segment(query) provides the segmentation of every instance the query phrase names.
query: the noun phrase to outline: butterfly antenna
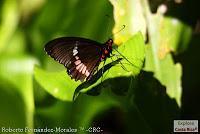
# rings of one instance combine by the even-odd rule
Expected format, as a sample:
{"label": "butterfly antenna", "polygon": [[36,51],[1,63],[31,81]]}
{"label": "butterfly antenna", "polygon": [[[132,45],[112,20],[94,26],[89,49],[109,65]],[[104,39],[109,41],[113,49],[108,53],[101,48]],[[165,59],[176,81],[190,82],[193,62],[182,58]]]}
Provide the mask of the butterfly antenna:
{"label": "butterfly antenna", "polygon": [[134,66],[134,64],[132,63],[124,56],[115,48],[113,48],[116,52],[120,54],[124,59],[132,65]]}
{"label": "butterfly antenna", "polygon": [[112,36],[117,34],[121,32],[125,27],[125,25],[123,25],[121,29],[114,33],[109,36],[109,37],[113,37]]}
{"label": "butterfly antenna", "polygon": [[[126,71],[129,72],[122,63],[120,60],[119,63],[120,63],[122,68]],[[120,58],[116,55],[112,55],[115,56],[119,59]],[[114,59],[113,61],[112,57],[110,57],[113,63]]]}
{"label": "butterfly antenna", "polygon": [[[110,38],[114,37],[112,36],[115,35],[122,31],[125,27],[125,25],[123,25],[121,29],[118,31],[114,33],[109,36]],[[106,14],[106,16],[109,20],[108,29],[107,27],[107,31],[106,34],[108,31],[109,26],[110,28],[111,16],[107,14]]]}
{"label": "butterfly antenna", "polygon": [[104,60],[102,69],[101,74],[102,72],[101,76],[102,74],[101,82],[102,84],[103,78],[104,68],[106,60]]}
{"label": "butterfly antenna", "polygon": [[119,52],[119,55],[123,57],[125,60],[133,66],[137,68],[140,68],[138,67],[131,62],[122,54],[115,48],[113,48],[118,54]]}

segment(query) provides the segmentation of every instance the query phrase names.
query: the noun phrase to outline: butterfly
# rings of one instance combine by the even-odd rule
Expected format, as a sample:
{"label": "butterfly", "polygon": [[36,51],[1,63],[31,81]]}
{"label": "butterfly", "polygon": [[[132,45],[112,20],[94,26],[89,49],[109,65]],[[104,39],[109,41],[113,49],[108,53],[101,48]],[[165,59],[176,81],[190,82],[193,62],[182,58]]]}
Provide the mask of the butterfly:
{"label": "butterfly", "polygon": [[85,81],[83,80],[89,81],[97,70],[99,65],[101,62],[106,60],[112,54],[112,50],[113,40],[109,39],[104,43],[103,44],[89,39],[78,37],[61,37],[50,41],[46,44],[44,49],[47,53],[47,54],[66,67],[68,75],[73,79],[76,81],[80,80],[81,81]]}

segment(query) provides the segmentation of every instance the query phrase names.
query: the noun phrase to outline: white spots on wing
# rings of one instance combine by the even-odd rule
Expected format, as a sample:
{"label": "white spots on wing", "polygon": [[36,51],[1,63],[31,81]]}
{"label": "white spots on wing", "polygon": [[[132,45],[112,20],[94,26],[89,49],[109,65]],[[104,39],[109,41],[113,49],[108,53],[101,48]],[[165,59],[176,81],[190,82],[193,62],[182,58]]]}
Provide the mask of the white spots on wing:
{"label": "white spots on wing", "polygon": [[73,49],[73,56],[77,55],[78,53],[78,49],[77,51],[78,47],[76,45]]}
{"label": "white spots on wing", "polygon": [[86,70],[86,66],[84,66],[84,68],[82,70],[82,74],[85,74]]}
{"label": "white spots on wing", "polygon": [[77,56],[75,56],[75,59],[78,60],[80,58]]}
{"label": "white spots on wing", "polygon": [[76,70],[77,70],[84,75],[86,75],[88,77],[90,74],[88,70],[87,71],[87,66],[81,62],[82,61],[78,59],[80,58],[75,58],[77,59],[74,63],[76,66]]}
{"label": "white spots on wing", "polygon": [[91,74],[87,71],[89,70],[86,70],[85,74],[87,77]]}
{"label": "white spots on wing", "polygon": [[79,65],[81,62],[81,60],[77,60],[74,62],[75,65]]}
{"label": "white spots on wing", "polygon": [[78,52],[77,50],[73,50],[73,56],[74,56],[79,53]]}
{"label": "white spots on wing", "polygon": [[88,77],[90,74],[88,70],[87,71],[87,66],[81,62],[81,61],[77,55],[78,53],[78,46],[79,42],[77,41],[76,40],[75,47],[73,49],[73,55],[75,59],[74,63],[76,66],[76,70],[83,74],[84,75]]}
{"label": "white spots on wing", "polygon": [[85,65],[82,63],[77,66],[76,67],[77,70],[79,70],[82,65]]}
{"label": "white spots on wing", "polygon": [[83,63],[81,67],[78,71],[81,72],[84,67],[86,67]]}

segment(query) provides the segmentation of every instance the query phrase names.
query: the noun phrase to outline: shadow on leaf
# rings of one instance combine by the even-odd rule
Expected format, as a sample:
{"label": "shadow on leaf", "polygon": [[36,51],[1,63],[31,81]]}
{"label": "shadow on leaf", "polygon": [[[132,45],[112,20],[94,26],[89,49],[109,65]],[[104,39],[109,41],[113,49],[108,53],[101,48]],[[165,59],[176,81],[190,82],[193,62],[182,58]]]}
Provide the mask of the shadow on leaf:
{"label": "shadow on leaf", "polygon": [[129,88],[130,90],[131,85],[131,81],[133,81],[132,77],[115,77],[117,78],[108,79],[104,81],[100,84],[95,87],[96,88],[93,88],[86,93],[89,95],[96,96],[100,94],[101,90],[105,89],[109,89],[110,90],[115,94],[120,96],[124,96],[127,95]]}
{"label": "shadow on leaf", "polygon": [[98,79],[102,77],[102,73],[103,74],[113,66],[119,63],[122,59],[123,58],[118,58],[118,59],[106,65],[99,70],[89,81],[86,81],[79,85],[76,89],[74,93],[73,100],[75,100],[78,96],[81,90],[90,86],[96,82],[97,82]]}
{"label": "shadow on leaf", "polygon": [[[161,134],[159,133],[165,134],[169,133],[173,131],[173,120],[180,118],[180,109],[174,98],[170,98],[167,93],[166,90],[165,86],[164,86],[155,78],[154,77],[152,72],[148,72],[142,71],[138,77],[137,84],[135,87],[133,96],[134,96],[132,100],[137,114],[140,116],[138,121],[137,121],[132,125],[136,125],[136,129],[140,130],[146,127],[147,129],[148,130],[155,134]],[[145,126],[145,127],[141,127],[141,123],[139,126],[139,122],[146,125]],[[132,117],[137,119],[139,117]]]}

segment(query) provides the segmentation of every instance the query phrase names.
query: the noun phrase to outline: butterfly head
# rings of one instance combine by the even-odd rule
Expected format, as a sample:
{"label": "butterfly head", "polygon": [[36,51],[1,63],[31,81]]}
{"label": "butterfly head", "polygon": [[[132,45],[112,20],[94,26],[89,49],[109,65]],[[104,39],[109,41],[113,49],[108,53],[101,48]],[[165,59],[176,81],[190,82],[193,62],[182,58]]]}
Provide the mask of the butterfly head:
{"label": "butterfly head", "polygon": [[106,43],[107,46],[112,48],[113,40],[112,39],[108,39]]}
{"label": "butterfly head", "polygon": [[105,43],[105,47],[104,45],[101,57],[101,61],[105,60],[107,57],[110,57],[110,55],[112,52],[112,47],[113,41],[114,40],[110,39]]}
{"label": "butterfly head", "polygon": [[113,40],[112,39],[108,39],[106,43],[105,42],[106,46],[106,49],[110,54],[112,51]]}

